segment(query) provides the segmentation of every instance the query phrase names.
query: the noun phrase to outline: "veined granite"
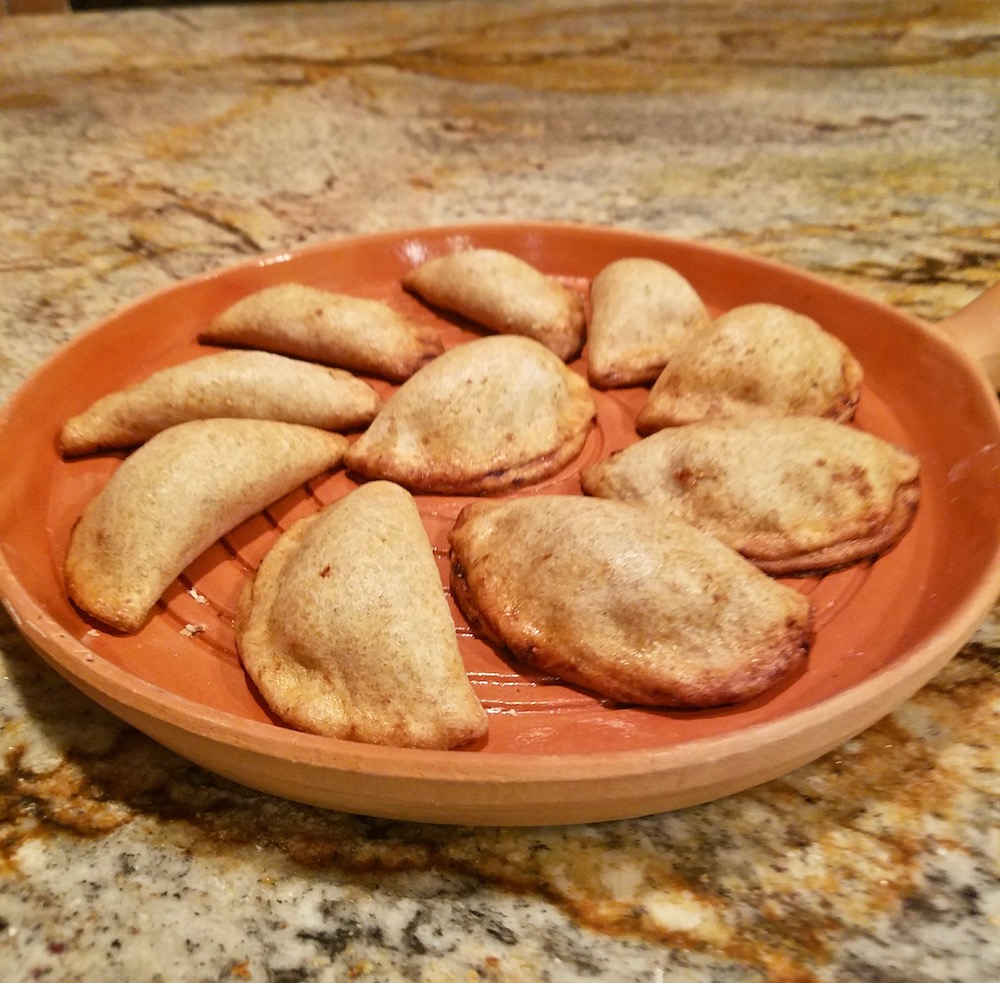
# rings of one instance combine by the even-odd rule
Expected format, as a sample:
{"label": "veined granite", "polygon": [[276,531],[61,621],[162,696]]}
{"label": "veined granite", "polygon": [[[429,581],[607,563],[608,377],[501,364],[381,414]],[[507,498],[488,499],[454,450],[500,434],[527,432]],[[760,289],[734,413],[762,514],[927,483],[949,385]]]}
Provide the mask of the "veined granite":
{"label": "veined granite", "polygon": [[[63,341],[123,304],[179,279],[256,254],[346,234],[458,221],[556,219],[652,230],[726,245],[795,264],[932,320],[955,310],[1000,276],[1000,9],[993,0],[757,2],[410,2],[187,8],[0,19],[0,398],[5,398]],[[1000,615],[996,609],[968,646],[909,703],[840,749],[782,779],[713,804],[644,819],[564,828],[490,829],[426,826],[329,813],[251,792],[186,763],[101,711],[47,669],[1,612],[0,965],[4,981],[412,981],[780,983],[983,981],[1000,979]]]}

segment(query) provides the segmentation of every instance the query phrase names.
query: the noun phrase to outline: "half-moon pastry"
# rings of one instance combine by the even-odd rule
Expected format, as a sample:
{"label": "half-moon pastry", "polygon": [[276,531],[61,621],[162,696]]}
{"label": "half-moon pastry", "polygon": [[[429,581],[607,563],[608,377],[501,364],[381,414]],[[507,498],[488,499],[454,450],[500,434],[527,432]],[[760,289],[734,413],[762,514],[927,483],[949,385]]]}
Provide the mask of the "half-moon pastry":
{"label": "half-moon pastry", "polygon": [[591,282],[591,316],[588,331],[588,372],[591,383],[600,388],[616,388],[639,385],[655,380],[678,346],[684,343],[691,334],[709,323],[710,315],[696,291],[683,276],[667,264],[649,258],[627,257],[613,262],[602,269]]}
{"label": "half-moon pastry", "polygon": [[264,288],[241,299],[212,320],[200,334],[201,341],[260,349],[319,362],[395,381],[402,381],[443,350],[443,344],[434,328],[411,321],[380,301],[346,295],[296,283],[287,283]]}
{"label": "half-moon pastry", "polygon": [[300,425],[258,420],[213,419],[183,423],[155,435],[121,463],[99,494],[86,507],[73,530],[65,564],[66,583],[70,597],[80,608],[124,633],[137,631],[160,596],[185,567],[211,544],[246,519],[302,483],[339,463],[348,440],[344,436]]}
{"label": "half-moon pastry", "polygon": [[237,647],[245,668],[272,710],[296,728],[331,737],[383,745],[447,749],[484,735],[488,720],[464,672],[453,622],[431,547],[413,499],[397,484],[374,482],[361,486],[315,515],[299,521],[274,545],[240,599],[236,624]]}
{"label": "half-moon pastry", "polygon": [[403,275],[403,285],[433,305],[459,314],[481,326],[503,334],[523,335],[539,341],[565,361],[574,358],[582,350],[585,330],[585,315],[582,300],[571,290],[518,257],[499,250],[481,248],[462,251],[428,260]]}
{"label": "half-moon pastry", "polygon": [[423,368],[391,395],[373,422],[345,454],[346,467],[366,477],[392,479],[413,491],[459,494],[499,493],[538,481],[556,472],[580,453],[596,411],[587,382],[538,342],[516,336],[489,336],[456,346]]}
{"label": "half-moon pastry", "polygon": [[59,436],[60,449],[67,454],[81,454],[99,450],[137,446],[166,428],[189,420],[213,418],[269,419],[332,430],[355,429],[372,421],[382,402],[371,386],[347,372],[262,351],[247,351],[213,353],[161,370],[134,385],[102,397],[65,423]]}
{"label": "half-moon pastry", "polygon": [[708,419],[793,415],[818,416],[845,423],[852,418],[858,401],[863,373],[859,362],[841,341],[821,328],[815,320],[778,305],[758,303],[736,307],[718,318],[679,347],[655,383],[637,418],[637,430],[644,435],[666,427]]}
{"label": "half-moon pastry", "polygon": [[462,510],[451,534],[453,595],[472,626],[529,664],[616,700],[643,705],[709,707],[740,701],[761,693],[802,664],[812,640],[811,604],[803,594],[769,577],[714,538],[677,519],[648,508],[619,502],[558,495],[473,503]]}
{"label": "half-moon pastry", "polygon": [[914,455],[873,435],[845,424],[811,417],[780,417],[771,419],[708,421],[660,431],[584,470],[582,488],[591,495],[650,505],[665,514],[681,517],[723,541],[770,574],[789,574],[829,569],[881,554],[895,544],[910,526],[919,502],[919,461]]}

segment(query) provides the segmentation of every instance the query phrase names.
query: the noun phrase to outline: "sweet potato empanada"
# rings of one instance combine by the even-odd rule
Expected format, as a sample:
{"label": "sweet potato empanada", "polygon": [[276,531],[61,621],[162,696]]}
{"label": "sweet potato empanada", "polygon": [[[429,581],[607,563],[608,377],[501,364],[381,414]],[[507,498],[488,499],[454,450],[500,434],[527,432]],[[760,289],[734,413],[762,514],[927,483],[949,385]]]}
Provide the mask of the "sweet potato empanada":
{"label": "sweet potato empanada", "polygon": [[852,419],[860,394],[863,371],[858,361],[841,341],[821,328],[814,320],[776,304],[747,304],[728,311],[680,346],[656,381],[636,420],[639,433],[647,434],[663,428],[708,419],[795,415],[819,416],[842,422]]}
{"label": "sweet potato empanada", "polygon": [[462,251],[428,260],[405,274],[402,281],[404,286],[435,306],[460,314],[479,325],[503,334],[523,335],[539,341],[565,361],[574,358],[582,349],[585,330],[585,315],[582,301],[575,293],[518,257],[502,251],[482,248]]}
{"label": "sweet potato empanada", "polygon": [[391,479],[414,491],[460,494],[498,493],[535,482],[558,471],[581,451],[596,410],[587,382],[538,342],[517,336],[489,336],[454,347],[405,382],[389,399],[369,427],[345,454],[346,467],[368,477]]}
{"label": "sweet potato empanada", "polygon": [[233,351],[207,355],[156,372],[137,384],[98,399],[83,412],[67,421],[60,434],[60,449],[67,454],[80,454],[102,449],[133,447],[170,426],[191,420],[213,418],[268,419],[332,430],[355,429],[373,419],[382,402],[370,385],[347,372],[262,351]]}
{"label": "sweet potato empanada", "polygon": [[345,295],[295,283],[287,283],[262,289],[245,297],[214,318],[200,335],[202,341],[261,349],[323,363],[395,381],[402,381],[443,350],[443,344],[434,328],[411,321],[380,301]]}
{"label": "sweet potato empanada", "polygon": [[808,416],[748,420],[708,421],[661,431],[586,469],[581,478],[587,494],[655,506],[661,513],[678,516],[719,538],[767,572],[777,574],[817,571],[837,567],[886,552],[910,527],[919,499],[919,461],[915,456],[875,436],[847,425]]}
{"label": "sweet potato empanada", "polygon": [[487,718],[467,679],[457,644],[456,632],[431,547],[413,499],[399,486],[386,482],[374,482],[361,486],[318,514],[297,522],[268,553],[240,600],[236,625],[237,646],[245,668],[272,710],[293,726],[317,734],[375,744],[444,749],[465,743],[486,733]]}
{"label": "sweet potato empanada", "polygon": [[99,494],[88,504],[73,530],[65,564],[66,583],[70,598],[81,608],[114,628],[127,632],[137,631],[162,593],[194,558],[241,522],[302,483],[339,463],[348,440],[344,436],[300,425],[258,420],[215,419],[183,423],[158,433],[122,462]]}
{"label": "sweet potato empanada", "polygon": [[520,659],[564,679],[620,701],[645,705],[710,707],[743,700],[764,691],[803,662],[812,639],[811,606],[805,595],[768,577],[729,548],[686,523],[646,507],[618,502],[554,495],[475,503],[463,509],[452,532],[452,592],[471,625]]}
{"label": "sweet potato empanada", "polygon": [[588,369],[590,381],[600,389],[640,385],[655,380],[678,346],[684,343],[691,334],[709,323],[710,317],[707,309],[690,283],[669,265],[649,258],[631,257],[613,261],[592,280],[590,295],[592,308],[588,336]]}

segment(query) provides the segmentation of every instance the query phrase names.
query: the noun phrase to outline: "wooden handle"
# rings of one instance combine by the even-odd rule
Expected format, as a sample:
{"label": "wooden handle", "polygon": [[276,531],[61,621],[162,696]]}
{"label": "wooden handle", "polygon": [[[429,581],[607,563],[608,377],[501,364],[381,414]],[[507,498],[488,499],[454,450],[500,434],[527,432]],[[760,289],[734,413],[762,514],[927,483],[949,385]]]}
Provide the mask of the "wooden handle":
{"label": "wooden handle", "polygon": [[981,364],[995,389],[1000,390],[1000,281],[990,287],[966,306],[936,324],[952,341]]}

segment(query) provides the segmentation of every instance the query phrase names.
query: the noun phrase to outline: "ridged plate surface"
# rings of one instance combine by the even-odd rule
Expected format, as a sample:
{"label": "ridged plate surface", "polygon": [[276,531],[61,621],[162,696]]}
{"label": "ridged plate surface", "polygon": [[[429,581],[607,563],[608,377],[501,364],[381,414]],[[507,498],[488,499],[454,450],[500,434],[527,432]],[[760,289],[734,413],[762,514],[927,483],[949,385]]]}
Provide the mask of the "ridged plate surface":
{"label": "ridged plate surface", "polygon": [[[0,592],[27,637],[60,672],[114,712],[195,761],[247,784],[321,805],[401,818],[494,824],[585,821],[634,815],[703,801],[778,775],[840,743],[890,710],[929,678],[975,629],[1000,587],[995,495],[1000,427],[993,395],[962,355],[919,322],[794,270],[690,243],[612,230],[558,225],[499,225],[420,230],[333,242],[219,271],[151,296],[91,329],[50,359],[7,406],[0,418],[0,452],[17,465],[0,478]],[[245,677],[234,649],[232,619],[237,595],[281,530],[356,486],[343,470],[317,479],[244,523],[190,566],[137,635],[120,636],[81,615],[65,598],[61,567],[73,522],[122,459],[119,453],[63,461],[54,448],[60,424],[100,395],[209,350],[196,339],[208,318],[251,290],[289,279],[386,301],[410,316],[438,326],[448,347],[477,337],[475,328],[427,308],[400,288],[400,275],[415,262],[471,243],[514,251],[585,296],[590,280],[607,262],[624,255],[647,255],[668,262],[689,278],[714,313],[751,301],[780,302],[815,317],[849,345],[865,366],[866,380],[855,425],[912,449],[921,456],[923,497],[916,523],[898,547],[880,560],[819,578],[788,579],[815,602],[819,632],[806,668],[746,705],[710,711],[659,711],[620,707],[518,664],[475,637],[452,602],[456,631],[472,684],[491,715],[488,738],[454,753],[374,748],[295,733],[272,716]],[[638,439],[632,424],[646,390],[595,392],[598,420],[579,458],[556,477],[518,494],[580,493],[579,470]],[[416,496],[447,589],[447,533],[467,498]],[[571,366],[585,375],[585,360]]]}

